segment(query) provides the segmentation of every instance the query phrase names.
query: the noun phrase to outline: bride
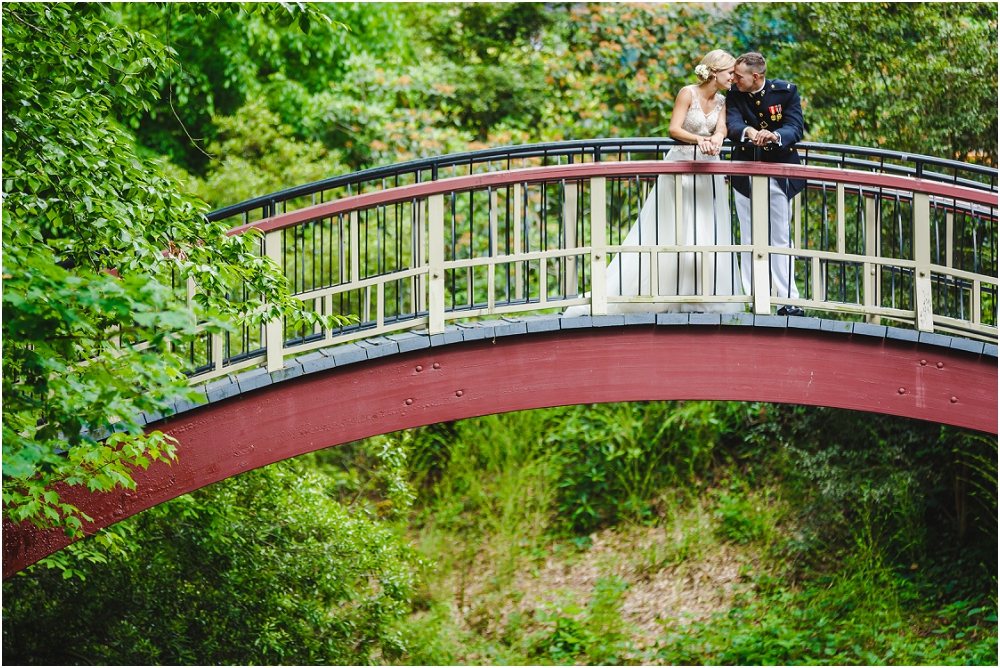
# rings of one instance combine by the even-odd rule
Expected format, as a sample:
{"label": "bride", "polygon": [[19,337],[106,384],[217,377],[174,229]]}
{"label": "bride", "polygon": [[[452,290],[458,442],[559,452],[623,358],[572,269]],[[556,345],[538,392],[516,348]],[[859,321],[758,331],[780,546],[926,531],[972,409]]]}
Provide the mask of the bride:
{"label": "bride", "polygon": [[[644,202],[637,220],[619,246],[657,245],[732,245],[728,188],[722,175],[680,175],[682,200],[681,240],[676,239],[675,175],[660,175]],[[692,145],[673,147],[665,157],[666,161],[717,160],[726,134],[725,91],[730,87],[735,59],[725,51],[715,50],[705,55],[694,71],[700,83],[682,88],[677,96],[669,128],[670,136]],[[733,253],[658,252],[658,296],[723,296],[743,294]],[[607,296],[650,296],[650,253],[625,252],[617,254],[606,269]],[[680,303],[608,303],[608,313],[647,312],[743,312],[743,302],[709,303],[692,300]],[[589,314],[589,306],[567,308],[566,315]],[[710,263],[708,277],[703,271],[703,257]]]}

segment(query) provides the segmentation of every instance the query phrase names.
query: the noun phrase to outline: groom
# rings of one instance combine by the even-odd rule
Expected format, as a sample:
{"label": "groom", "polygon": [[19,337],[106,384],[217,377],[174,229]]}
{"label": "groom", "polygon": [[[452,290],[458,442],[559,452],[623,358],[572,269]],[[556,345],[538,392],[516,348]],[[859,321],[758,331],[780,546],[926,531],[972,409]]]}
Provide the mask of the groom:
{"label": "groom", "polygon": [[[735,144],[732,155],[733,160],[799,164],[800,160],[795,145],[803,136],[803,120],[799,96],[795,85],[781,80],[766,78],[766,62],[760,53],[747,53],[735,60],[733,85],[726,98],[728,137]],[[770,246],[790,247],[791,199],[805,187],[805,181],[800,179],[769,178],[770,213],[769,218]],[[795,282],[792,256],[773,254],[770,261],[771,271],[776,296],[797,299],[799,295]],[[749,244],[751,227],[750,178],[745,176],[732,176],[742,244]],[[741,268],[745,293],[750,295],[751,277],[750,253],[742,253]],[[776,311],[778,315],[804,315],[803,309],[792,306],[783,306]]]}

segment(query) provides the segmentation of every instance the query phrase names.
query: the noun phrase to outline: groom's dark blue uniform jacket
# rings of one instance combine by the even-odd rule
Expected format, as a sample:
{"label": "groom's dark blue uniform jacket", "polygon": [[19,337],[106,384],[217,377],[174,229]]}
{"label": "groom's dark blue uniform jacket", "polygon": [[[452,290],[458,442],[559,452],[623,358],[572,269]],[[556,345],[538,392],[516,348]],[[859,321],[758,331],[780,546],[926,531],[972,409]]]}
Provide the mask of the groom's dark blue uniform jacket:
{"label": "groom's dark blue uniform jacket", "polygon": [[[794,145],[801,140],[803,135],[803,119],[799,95],[795,85],[785,81],[774,79],[765,79],[763,89],[758,93],[743,93],[734,85],[728,93],[726,99],[728,137],[734,144],[732,159],[737,160],[800,164],[800,159]],[[775,133],[781,138],[781,146],[758,147],[748,141],[740,141],[747,126],[758,130],[765,129]],[[792,198],[805,187],[805,181],[800,179],[778,179],[778,184],[788,197]],[[732,180],[734,188],[743,195],[750,196],[750,181],[748,177],[733,176]]]}

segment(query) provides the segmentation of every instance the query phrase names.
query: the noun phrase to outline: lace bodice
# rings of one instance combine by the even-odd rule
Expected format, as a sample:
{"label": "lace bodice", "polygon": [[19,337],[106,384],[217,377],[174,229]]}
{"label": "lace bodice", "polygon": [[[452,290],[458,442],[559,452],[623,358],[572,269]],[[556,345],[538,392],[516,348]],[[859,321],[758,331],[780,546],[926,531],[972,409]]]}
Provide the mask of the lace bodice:
{"label": "lace bodice", "polygon": [[[714,98],[715,106],[707,115],[703,110],[695,86],[691,86],[692,101],[682,124],[682,129],[697,135],[708,137],[714,133],[720,112],[725,102],[725,96],[718,92]],[[709,156],[696,151],[695,145],[683,145],[673,147],[664,159],[671,161],[684,160],[718,160],[719,156]]]}
{"label": "lace bodice", "polygon": [[718,115],[725,101],[725,96],[717,92],[714,98],[714,109],[707,113],[702,109],[699,95],[692,85],[692,101],[681,127],[687,131],[700,136],[710,136],[714,133],[718,119]]}

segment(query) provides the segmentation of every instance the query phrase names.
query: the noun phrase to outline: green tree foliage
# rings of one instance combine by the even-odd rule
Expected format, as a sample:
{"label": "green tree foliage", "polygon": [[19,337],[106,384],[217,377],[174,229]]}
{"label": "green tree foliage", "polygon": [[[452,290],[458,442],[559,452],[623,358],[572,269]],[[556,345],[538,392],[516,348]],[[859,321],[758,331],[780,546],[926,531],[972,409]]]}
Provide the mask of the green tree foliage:
{"label": "green tree foliage", "polygon": [[[147,27],[179,49],[180,72],[173,79],[176,95],[170,99],[167,80],[160,85],[193,135],[212,142],[220,130],[215,119],[232,116],[245,102],[265,100],[299,140],[321,141],[328,150],[341,150],[348,167],[355,168],[492,145],[579,138],[665,134],[677,90],[694,81],[693,68],[703,54],[714,47],[732,51],[761,50],[770,61],[772,75],[795,80],[804,94],[808,139],[931,153],[988,158],[994,150],[995,21],[983,5],[915,5],[913,11],[894,5],[747,4],[725,9],[682,4],[608,4],[572,5],[451,3],[447,4],[320,6],[325,15],[350,27],[318,42],[316,29],[305,36],[246,9],[217,7],[183,17],[167,7],[145,6],[121,11],[130,25]],[[166,109],[155,109],[134,121],[145,144],[203,177],[211,159],[193,147]],[[930,80],[938,93],[925,96]],[[950,50],[936,49],[938,42],[952,45]],[[173,139],[156,139],[166,129]]]}
{"label": "green tree foliage", "polygon": [[120,531],[129,536],[129,547],[116,553],[100,549],[102,564],[83,560],[75,566],[84,576],[64,580],[57,570],[38,566],[4,583],[3,648],[7,663],[63,665],[76,663],[141,665],[230,664],[364,665],[404,649],[392,626],[408,609],[417,557],[394,530],[357,510],[351,511],[330,498],[331,478],[311,469],[309,458],[297,464],[284,463],[251,472],[168,502],[125,521]]}
{"label": "green tree foliage", "polygon": [[412,38],[411,50],[398,54],[381,54],[373,50],[358,51],[345,61],[342,76],[303,103],[297,123],[301,132],[330,146],[343,147],[349,165],[357,167],[473,149],[490,145],[530,141],[529,129],[537,126],[544,117],[547,88],[539,39],[562,11],[530,3],[456,3],[448,5],[407,5],[401,10],[400,21]]}
{"label": "green tree foliage", "polygon": [[[807,479],[814,490],[808,503],[803,506],[803,540],[826,545],[867,515],[879,518],[887,556],[898,563],[927,563],[929,546],[936,542],[930,532],[951,535],[959,542],[980,540],[975,534],[995,532],[996,496],[982,493],[995,487],[997,440],[933,424],[910,423],[884,416],[865,416],[827,409],[811,409],[792,428],[794,445],[790,445],[798,475]],[[974,551],[951,554],[946,550],[942,561],[935,565],[945,571],[948,563],[963,563],[972,570],[979,568]],[[969,588],[956,582],[951,587]]]}
{"label": "green tree foliage", "polygon": [[407,45],[396,25],[393,4],[358,3],[301,4],[297,3],[200,3],[181,6],[173,3],[129,3],[113,5],[111,17],[130,29],[148,32],[174,51],[178,67],[157,72],[156,88],[163,103],[127,117],[140,143],[159,154],[167,156],[178,165],[202,177],[212,156],[211,145],[220,129],[213,118],[231,116],[248,103],[267,97],[285,117],[298,116],[297,100],[326,88],[331,80],[337,79],[348,56],[360,49],[379,57],[389,53],[406,53]]}
{"label": "green tree foliage", "polygon": [[209,165],[206,178],[200,180],[167,162],[166,166],[185,184],[185,190],[217,208],[252,198],[262,193],[268,193],[330,177],[348,171],[340,162],[340,154],[335,151],[328,151],[320,142],[295,140],[292,127],[281,123],[279,116],[268,108],[264,100],[257,100],[242,106],[233,116],[213,118],[213,122],[218,129],[217,139],[207,147],[214,157]]}
{"label": "green tree foliage", "polygon": [[[682,4],[591,4],[573,5],[452,3],[444,4],[337,4],[317,6],[316,11],[350,29],[302,33],[274,19],[274,5],[208,5],[190,12],[162,5],[127,5],[120,10],[124,23],[151,31],[178,50],[179,69],[159,82],[162,98],[172,102],[183,127],[166,104],[130,118],[143,144],[203,178],[212,161],[203,151],[220,130],[216,119],[233,116],[246,102],[265,100],[297,138],[321,141],[328,150],[340,150],[351,169],[489,145],[590,137],[664,134],[678,89],[693,82],[693,65],[711,48],[762,51],[770,61],[772,75],[795,80],[804,94],[808,139],[986,159],[995,152],[996,22],[984,4],[869,5],[749,4],[724,9]],[[198,149],[186,138],[183,128],[203,141]]]}
{"label": "green tree foliage", "polygon": [[328,90],[303,99],[297,129],[306,136],[343,149],[348,163],[355,168],[496,145],[620,135],[663,134],[677,89],[692,82],[696,60],[711,47],[712,26],[719,20],[713,13],[682,5],[592,5],[568,7],[524,4],[455,3],[448,5],[416,5],[406,13],[407,28],[412,31],[417,61],[359,53],[346,60],[343,74]]}
{"label": "green tree foliage", "polygon": [[[202,331],[220,331],[226,321],[257,320],[285,315],[295,320],[302,311],[277,267],[258,253],[254,235],[227,236],[224,225],[211,223],[202,215],[204,204],[180,194],[176,183],[164,177],[153,162],[143,159],[117,119],[150,110],[156,102],[156,76],[171,65],[167,50],[150,36],[108,23],[100,5],[9,4],[3,7],[3,489],[4,517],[77,531],[81,524],[74,508],[61,502],[55,482],[101,490],[133,485],[129,470],[172,457],[173,444],[156,431],[144,435],[139,410],[169,412],[170,404],[187,393],[185,351]],[[226,287],[245,283],[252,298],[236,304],[226,300]],[[185,302],[187,280],[198,286],[193,302]]]}
{"label": "green tree foliage", "polygon": [[425,54],[435,56],[455,66],[456,70],[446,81],[449,88],[448,107],[458,124],[472,132],[479,141],[486,141],[493,127],[504,122],[514,122],[529,128],[541,119],[543,110],[534,103],[547,94],[540,50],[543,31],[555,21],[560,10],[537,3],[456,3],[442,8],[424,6],[413,14],[414,24],[427,26],[423,38]]}
{"label": "green tree foliage", "polygon": [[[567,41],[569,48],[564,57],[553,60],[549,70],[551,83],[565,91],[569,88],[580,92],[572,97],[580,115],[584,126],[591,125],[598,133],[585,132],[583,136],[619,135],[626,136],[664,136],[672,113],[674,97],[681,87],[695,83],[693,71],[702,56],[713,48],[729,48],[730,40],[726,33],[714,29],[720,19],[715,13],[698,5],[676,4],[608,4],[596,3],[574,9],[569,17]],[[572,128],[565,138],[576,138],[578,130]],[[605,121],[594,127],[596,118]]]}
{"label": "green tree foliage", "polygon": [[747,23],[788,30],[786,40],[748,45],[759,47],[769,59],[769,75],[796,81],[802,94],[808,139],[923,153],[965,161],[997,163],[997,14],[993,6],[981,3],[801,3],[786,5],[748,5],[735,11]]}
{"label": "green tree foliage", "polygon": [[486,145],[473,143],[473,134],[452,120],[451,114],[459,105],[451,106],[457,88],[450,83],[461,76],[461,68],[449,63],[434,63],[403,67],[379,62],[372,56],[361,54],[349,58],[343,80],[333,84],[329,90],[310,97],[304,108],[304,125],[308,135],[326,144],[343,146],[346,162],[355,167],[392,163],[399,160],[448,154]]}

